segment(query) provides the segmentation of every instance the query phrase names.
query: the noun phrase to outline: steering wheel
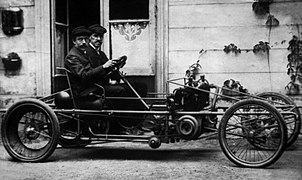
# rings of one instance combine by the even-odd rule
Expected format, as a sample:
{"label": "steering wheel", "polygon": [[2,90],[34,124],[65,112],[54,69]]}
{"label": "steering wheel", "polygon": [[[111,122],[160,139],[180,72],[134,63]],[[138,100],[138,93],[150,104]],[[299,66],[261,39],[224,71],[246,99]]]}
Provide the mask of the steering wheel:
{"label": "steering wheel", "polygon": [[123,55],[125,56],[122,56],[119,58],[115,60],[112,61],[116,62],[116,66],[114,67],[120,69],[121,68],[126,64],[127,56]]}
{"label": "steering wheel", "polygon": [[121,56],[120,58],[112,60],[116,63],[116,64],[110,71],[106,76],[108,77],[109,76],[120,69],[121,68],[126,64],[127,56],[123,55],[125,56]]}

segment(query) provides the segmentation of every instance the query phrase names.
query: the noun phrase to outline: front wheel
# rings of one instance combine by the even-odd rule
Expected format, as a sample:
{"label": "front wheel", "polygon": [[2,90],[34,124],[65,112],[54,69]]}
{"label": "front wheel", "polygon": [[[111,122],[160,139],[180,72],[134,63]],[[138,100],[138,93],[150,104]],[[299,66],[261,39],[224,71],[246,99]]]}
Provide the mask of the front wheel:
{"label": "front wheel", "polygon": [[16,160],[27,162],[37,162],[45,160],[53,153],[58,143],[60,135],[60,130],[59,123],[57,117],[51,108],[46,104],[36,99],[24,99],[12,105],[7,111],[2,122],[1,132],[3,144],[10,156]]}
{"label": "front wheel", "polygon": [[269,104],[263,101],[252,99],[246,99],[238,102],[229,108],[225,113],[221,121],[218,134],[220,145],[226,157],[234,163],[240,166],[255,168],[264,167],[271,165],[279,159],[283,153],[286,145],[287,135],[286,125],[281,114],[278,111],[278,110]]}

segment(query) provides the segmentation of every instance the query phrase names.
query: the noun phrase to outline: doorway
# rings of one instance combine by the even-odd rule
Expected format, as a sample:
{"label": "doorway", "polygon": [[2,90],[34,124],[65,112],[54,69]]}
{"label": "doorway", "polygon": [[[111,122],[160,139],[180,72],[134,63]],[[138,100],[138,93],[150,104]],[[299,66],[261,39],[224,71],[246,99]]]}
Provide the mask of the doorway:
{"label": "doorway", "polygon": [[93,24],[101,24],[109,31],[105,35],[103,48],[105,53],[109,59],[118,57],[122,55],[128,55],[128,60],[127,65],[123,68],[123,72],[127,73],[127,78],[132,82],[146,82],[148,87],[148,91],[155,92],[155,76],[156,26],[155,18],[156,0],[52,0],[54,5],[52,10],[54,22],[52,28],[52,91],[56,92],[66,88],[66,77],[62,71],[57,70],[57,67],[64,67],[64,58],[73,45],[70,35],[73,28],[83,25],[87,27]]}

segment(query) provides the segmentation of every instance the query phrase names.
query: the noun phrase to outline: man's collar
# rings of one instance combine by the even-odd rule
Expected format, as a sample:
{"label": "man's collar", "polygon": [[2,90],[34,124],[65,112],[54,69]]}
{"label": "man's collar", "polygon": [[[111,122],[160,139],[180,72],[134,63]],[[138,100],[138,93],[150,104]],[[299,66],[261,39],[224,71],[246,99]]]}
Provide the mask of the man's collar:
{"label": "man's collar", "polygon": [[87,54],[86,48],[84,49],[78,48],[80,47],[75,47],[77,50],[84,54]]}
{"label": "man's collar", "polygon": [[94,49],[97,51],[99,51],[100,48],[96,48],[90,41],[89,45]]}

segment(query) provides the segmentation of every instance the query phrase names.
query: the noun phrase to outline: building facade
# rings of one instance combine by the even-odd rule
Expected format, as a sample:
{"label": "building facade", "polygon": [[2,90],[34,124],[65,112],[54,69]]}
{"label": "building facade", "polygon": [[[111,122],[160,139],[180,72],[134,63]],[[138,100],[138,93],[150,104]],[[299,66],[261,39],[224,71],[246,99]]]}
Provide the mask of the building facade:
{"label": "building facade", "polygon": [[[63,77],[57,67],[63,66],[64,57],[72,45],[70,33],[75,26],[83,25],[102,24],[108,31],[105,36],[103,49],[109,58],[116,58],[123,55],[128,55],[128,61],[123,71],[133,81],[143,81],[147,83],[151,92],[170,92],[176,87],[165,82],[170,79],[182,77],[189,66],[199,60],[208,81],[221,86],[225,80],[230,79],[238,80],[252,93],[271,91],[286,93],[285,87],[291,80],[287,69],[289,50],[288,51],[289,42],[294,36],[301,37],[302,21],[302,2],[298,0],[273,0],[267,1],[239,0],[99,0],[2,0],[0,3],[0,55],[1,59],[6,59],[13,53],[17,53],[21,60],[20,67],[13,69],[8,68],[4,61],[0,61],[0,107],[6,107],[18,99],[31,96],[44,96],[60,89]],[[8,26],[18,26],[19,32],[9,34],[6,30]],[[8,18],[22,17],[13,21],[19,21],[17,24],[7,24]],[[12,16],[8,16],[6,12],[11,12]],[[297,84],[302,86],[298,80]]]}

